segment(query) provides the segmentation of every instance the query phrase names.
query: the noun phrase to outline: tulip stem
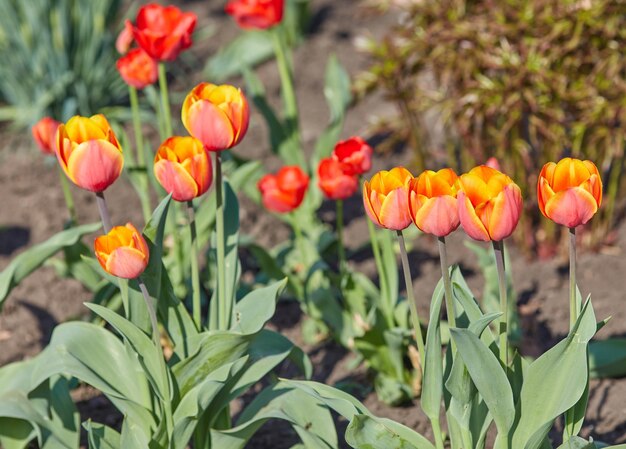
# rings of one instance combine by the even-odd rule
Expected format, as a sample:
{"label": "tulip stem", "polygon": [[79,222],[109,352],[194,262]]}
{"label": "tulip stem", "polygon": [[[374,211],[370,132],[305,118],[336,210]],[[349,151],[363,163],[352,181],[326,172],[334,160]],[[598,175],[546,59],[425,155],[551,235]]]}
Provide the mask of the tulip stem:
{"label": "tulip stem", "polygon": [[338,241],[338,247],[339,269],[340,276],[342,279],[346,272],[346,256],[344,244],[343,239],[344,217],[344,211],[343,200],[336,200],[336,229]]}
{"label": "tulip stem", "polygon": [[[438,237],[438,244],[442,276],[444,287],[444,291],[448,323],[450,328],[456,328],[456,323],[454,301],[448,264],[445,237]],[[455,353],[456,349],[454,340],[450,339],[452,353]]]}
{"label": "tulip stem", "polygon": [[69,183],[67,178],[60,166],[57,164],[59,172],[60,180],[65,202],[69,215],[69,227],[72,227],[78,223],[77,215]]}
{"label": "tulip stem", "polygon": [[226,297],[225,248],[224,209],[223,186],[221,156],[219,152],[215,152],[215,166],[216,180],[215,184],[216,192],[216,226],[217,240],[216,244],[218,277],[217,281],[218,317],[218,329],[225,330],[230,327],[230,315],[232,314],[231,303],[231,299]]}
{"label": "tulip stem", "polygon": [[382,260],[381,252],[379,242],[374,224],[371,220],[367,219],[368,228],[372,250],[374,256],[379,279],[381,298],[381,305],[380,307],[390,328],[393,327],[393,303],[392,305],[393,298],[391,294],[388,290],[386,270]]}
{"label": "tulip stem", "polygon": [[108,209],[107,204],[103,192],[96,192],[96,199],[98,208],[102,222],[105,233],[109,233],[112,228],[110,215]]}
{"label": "tulip stem", "polygon": [[570,291],[570,330],[573,328],[578,318],[579,306],[577,303],[576,280],[576,232],[574,226],[569,229],[569,277],[570,283],[569,287]]}
{"label": "tulip stem", "polygon": [[416,306],[408,258],[404,237],[402,231],[398,229],[397,235],[400,246],[400,252],[401,260],[405,282],[407,298],[409,305],[412,323],[414,328],[417,345],[420,358],[420,362],[422,373],[424,372],[425,353],[424,344],[419,316]]}
{"label": "tulip stem", "polygon": [[129,85],[129,92],[136,149],[136,158],[137,164],[135,168],[142,174],[140,184],[141,191],[139,194],[145,223],[147,223],[152,214],[152,208],[150,202],[148,186],[148,179],[147,168],[145,162],[145,151],[142,134],[140,113],[137,90],[135,87]]}
{"label": "tulip stem", "polygon": [[437,418],[431,420],[431,423],[434,436],[436,445],[436,449],[444,449],[444,445],[440,423],[440,420]]}
{"label": "tulip stem", "polygon": [[199,272],[198,261],[198,252],[197,233],[195,219],[195,213],[193,203],[191,200],[187,202],[187,209],[189,220],[189,224],[191,240],[190,244],[191,272],[192,276],[193,304],[193,318],[198,330],[202,330],[201,305],[201,292]]}
{"label": "tulip stem", "polygon": [[171,112],[170,107],[169,97],[166,72],[165,65],[162,61],[158,65],[159,79],[159,83],[161,98],[162,109],[164,126],[164,136],[161,137],[165,138],[170,137],[172,133]]}
{"label": "tulip stem", "polygon": [[499,284],[500,306],[502,314],[499,320],[498,332],[499,334],[499,351],[500,359],[506,369],[508,365],[508,315],[507,290],[505,272],[504,249],[504,244],[502,240],[492,242],[496,260],[496,264]]}

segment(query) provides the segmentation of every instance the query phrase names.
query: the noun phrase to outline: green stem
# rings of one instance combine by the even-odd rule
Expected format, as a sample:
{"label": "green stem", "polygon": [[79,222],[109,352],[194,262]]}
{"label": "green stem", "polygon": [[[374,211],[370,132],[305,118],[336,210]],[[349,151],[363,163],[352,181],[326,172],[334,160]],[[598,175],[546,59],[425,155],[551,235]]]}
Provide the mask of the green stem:
{"label": "green stem", "polygon": [[159,78],[159,83],[161,98],[161,103],[163,116],[164,128],[163,132],[164,136],[161,137],[170,137],[172,133],[171,113],[170,106],[166,72],[165,65],[162,61],[158,64]]}
{"label": "green stem", "polygon": [[431,422],[433,432],[435,440],[436,448],[439,449],[444,449],[444,442],[442,437],[442,433],[439,420],[438,418],[436,419],[432,419]]}
{"label": "green stem", "polygon": [[78,223],[77,215],[69,183],[67,178],[60,166],[57,164],[59,172],[60,180],[65,202],[68,211],[69,217],[69,226],[72,227]]}
{"label": "green stem", "polygon": [[218,328],[221,330],[227,330],[230,326],[230,315],[232,312],[231,303],[231,298],[226,298],[226,283],[225,260],[225,248],[224,209],[223,189],[222,168],[220,152],[215,152],[216,169],[216,179],[215,183],[216,193],[216,226],[217,240],[216,244],[218,277],[217,281],[218,305]]}
{"label": "green stem", "polygon": [[98,208],[101,218],[103,225],[104,230],[107,235],[112,228],[111,219],[103,192],[96,192],[96,199]]}
{"label": "green stem", "polygon": [[193,312],[193,318],[198,330],[202,330],[201,305],[201,292],[199,272],[198,261],[198,248],[197,235],[193,202],[191,200],[187,202],[187,207],[191,240],[190,244],[191,272],[192,276]]}
{"label": "green stem", "polygon": [[380,307],[384,314],[387,322],[390,328],[394,326],[393,313],[394,304],[392,303],[393,297],[387,285],[387,276],[385,267],[382,261],[381,251],[374,224],[370,219],[367,219],[368,228],[372,250],[374,256],[379,278],[381,297],[382,299]]}
{"label": "green stem", "polygon": [[402,231],[398,229],[397,234],[400,246],[400,252],[407,295],[407,300],[409,304],[411,319],[415,331],[418,350],[420,357],[420,363],[423,374],[424,371],[425,355],[424,342],[422,334],[421,326],[419,317],[415,302],[415,298],[413,290],[412,280],[404,238]]}
{"label": "green stem", "polygon": [[338,241],[338,247],[339,269],[340,275],[342,279],[346,272],[346,256],[343,238],[344,219],[343,217],[344,213],[343,200],[336,200],[336,229]]}
{"label": "green stem", "polygon": [[[438,244],[442,276],[444,287],[444,291],[448,323],[450,328],[456,328],[456,323],[455,312],[451,282],[449,272],[449,267],[447,257],[447,252],[445,240],[445,237],[438,237]],[[452,350],[454,354],[456,350],[454,340],[450,339]]]}
{"label": "green stem", "polygon": [[502,314],[499,320],[498,333],[499,331],[499,347],[500,359],[506,369],[508,365],[508,315],[507,290],[505,273],[504,250],[504,246],[503,241],[494,241],[492,242],[496,260],[496,265],[498,274],[500,301],[500,307]]}
{"label": "green stem", "polygon": [[140,185],[144,191],[139,195],[141,203],[144,220],[147,223],[152,213],[152,208],[150,202],[148,187],[148,175],[145,160],[145,151],[143,139],[139,105],[138,98],[137,89],[132,86],[129,86],[129,92],[134,132],[135,139],[137,168],[142,174]]}
{"label": "green stem", "polygon": [[578,318],[578,311],[576,285],[576,237],[575,228],[571,227],[569,230],[569,277],[570,284],[569,286],[570,292],[570,330],[572,329]]}

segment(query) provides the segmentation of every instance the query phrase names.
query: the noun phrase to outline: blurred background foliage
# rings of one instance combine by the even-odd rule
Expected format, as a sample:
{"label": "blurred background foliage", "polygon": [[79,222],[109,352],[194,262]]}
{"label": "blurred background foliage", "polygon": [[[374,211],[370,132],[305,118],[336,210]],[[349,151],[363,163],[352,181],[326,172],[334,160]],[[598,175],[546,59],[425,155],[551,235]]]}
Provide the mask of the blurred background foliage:
{"label": "blurred background foliage", "polygon": [[602,170],[605,192],[604,204],[585,237],[587,244],[600,243],[615,222],[617,202],[623,192],[624,148],[624,121],[626,117],[626,2],[619,0],[441,0],[380,0],[367,2],[383,14],[391,5],[401,9],[400,19],[382,41],[363,39],[358,45],[369,54],[371,66],[354,81],[359,98],[377,90],[398,105],[399,116],[381,121],[379,131],[388,132],[387,145],[405,141],[415,153],[415,170],[448,164],[462,172],[492,156],[497,157],[503,170],[518,182],[526,199],[526,212],[518,239],[527,248],[551,254],[559,237],[557,229],[541,218],[535,204],[537,175],[545,162],[569,156],[593,160]]}
{"label": "blurred background foliage", "polygon": [[1,0],[0,5],[0,103],[0,121],[8,121],[19,127],[31,125],[46,114],[64,122],[74,114],[91,115],[105,108],[119,103],[127,94],[127,87],[118,74],[115,64],[118,56],[115,49],[115,39],[120,26],[122,0]]}

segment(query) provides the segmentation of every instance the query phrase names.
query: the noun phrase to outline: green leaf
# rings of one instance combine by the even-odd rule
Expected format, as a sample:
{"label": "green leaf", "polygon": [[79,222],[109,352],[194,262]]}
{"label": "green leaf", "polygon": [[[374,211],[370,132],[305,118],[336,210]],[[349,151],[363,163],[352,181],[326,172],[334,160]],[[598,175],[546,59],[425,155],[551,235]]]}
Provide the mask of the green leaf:
{"label": "green leaf", "polygon": [[261,330],[274,314],[277,301],[287,282],[286,279],[266,287],[255,289],[235,304],[233,322],[231,326],[231,330],[245,335],[256,333]]}
{"label": "green leaf", "polygon": [[346,442],[354,448],[365,449],[419,449],[415,446],[387,427],[380,421],[373,418],[367,415],[355,415],[348,426],[346,433]]}
{"label": "green leaf", "polygon": [[0,274],[0,310],[10,291],[26,277],[38,268],[49,258],[62,249],[69,247],[77,243],[82,236],[95,232],[101,228],[101,223],[93,223],[72,228],[59,233],[42,243],[34,246],[15,257],[11,262]]}
{"label": "green leaf", "polygon": [[612,338],[607,340],[593,341],[589,342],[589,353],[590,375],[595,378],[618,377],[623,377],[626,373],[626,339],[622,338]]}
{"label": "green leaf", "polygon": [[87,433],[87,437],[89,445],[89,449],[116,449],[120,448],[120,434],[115,430],[107,426],[87,420],[83,425]]}
{"label": "green leaf", "polygon": [[221,82],[231,77],[241,74],[244,69],[248,67],[253,67],[263,61],[272,57],[274,53],[272,41],[270,34],[266,31],[251,30],[241,34],[233,40],[216,54],[210,58],[204,70],[205,76],[215,82]]}
{"label": "green leaf", "polygon": [[443,394],[443,358],[441,346],[440,322],[441,310],[444,294],[444,289],[442,280],[440,280],[436,287],[431,300],[430,314],[425,347],[424,377],[422,385],[421,405],[424,412],[431,420],[435,419],[439,419]]}
{"label": "green leaf", "polygon": [[577,436],[571,436],[569,440],[560,445],[557,449],[597,449],[593,441],[588,441],[581,438]]}

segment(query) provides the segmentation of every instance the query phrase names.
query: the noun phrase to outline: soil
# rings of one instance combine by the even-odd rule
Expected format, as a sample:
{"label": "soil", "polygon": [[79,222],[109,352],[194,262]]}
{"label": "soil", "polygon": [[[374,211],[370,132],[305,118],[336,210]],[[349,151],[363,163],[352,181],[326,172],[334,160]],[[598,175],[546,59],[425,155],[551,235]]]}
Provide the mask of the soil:
{"label": "soil", "polygon": [[[0,153],[0,184],[4,195],[0,215],[0,270],[21,252],[62,230],[66,215],[55,161],[40,157],[27,132],[16,134],[4,130]],[[364,34],[380,37],[396,18],[364,14],[356,0],[312,0],[313,30],[306,42],[295,51],[296,85],[301,110],[302,132],[308,151],[327,122],[328,114],[323,95],[323,70],[329,54],[334,52],[352,76],[367,66],[366,58],[354,50],[354,38]],[[0,366],[34,356],[48,343],[54,325],[68,320],[84,318],[88,313],[82,303],[89,300],[89,294],[76,281],[59,278],[53,267],[42,267],[13,290],[0,314]],[[568,322],[567,259],[559,257],[549,260],[529,260],[513,248],[511,265],[524,334],[523,354],[536,357],[567,334]],[[315,380],[333,385],[338,383],[356,385],[364,403],[374,414],[391,418],[432,437],[426,418],[415,405],[392,408],[378,401],[375,394],[369,390],[367,373],[361,368],[352,368],[354,356],[332,341],[312,346],[303,343],[300,330],[303,317],[297,303],[281,302],[271,325],[306,350],[313,362]],[[599,339],[626,335],[626,309],[623,305],[623,276],[626,272],[626,222],[618,227],[615,245],[579,255],[578,283],[583,294],[592,293],[596,315],[600,319],[613,315],[613,320],[597,335]],[[589,408],[582,434],[607,443],[626,443],[626,379],[603,379],[592,381]],[[230,19],[223,15],[221,2],[192,1],[180,5],[199,14],[199,25],[216,27],[213,36],[194,47],[192,53],[200,63],[239,32]],[[423,317],[427,312],[427,301],[440,275],[436,241],[423,237],[413,242],[410,257],[415,290],[420,295],[419,304]],[[267,247],[286,237],[288,231],[279,221],[241,197],[241,230]],[[394,106],[378,96],[373,96],[358,104],[348,115],[343,135],[367,134],[369,126],[376,117],[394,114]],[[122,179],[107,191],[113,223],[142,222],[139,204],[128,182]],[[269,171],[279,167],[278,159],[269,155],[266,130],[260,116],[254,111],[248,136],[235,151],[239,156],[262,160]],[[73,393],[82,416],[110,425],[120,424],[120,416],[105,398],[92,388],[82,387]],[[451,262],[460,264],[472,288],[480,292],[482,281],[475,258],[463,243],[468,238],[458,230],[449,239]],[[262,428],[247,447],[254,448],[289,448],[298,441],[290,427],[279,422],[271,422]],[[368,234],[359,197],[347,201],[346,239],[349,250],[359,248]],[[98,216],[93,195],[73,187],[80,223],[97,222]],[[260,65],[258,72],[272,101],[278,103],[279,86],[274,63]],[[375,169],[410,163],[411,154],[401,151],[376,158]],[[368,274],[374,274],[374,265],[370,255],[360,253],[349,263]],[[176,79],[182,93],[203,78],[199,70],[192,70],[187,79]],[[332,223],[331,207],[325,207],[320,215]],[[284,376],[296,375],[292,367],[284,366],[279,373]],[[339,433],[346,423],[338,420]],[[242,404],[235,404],[235,412]]]}

